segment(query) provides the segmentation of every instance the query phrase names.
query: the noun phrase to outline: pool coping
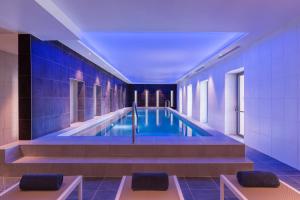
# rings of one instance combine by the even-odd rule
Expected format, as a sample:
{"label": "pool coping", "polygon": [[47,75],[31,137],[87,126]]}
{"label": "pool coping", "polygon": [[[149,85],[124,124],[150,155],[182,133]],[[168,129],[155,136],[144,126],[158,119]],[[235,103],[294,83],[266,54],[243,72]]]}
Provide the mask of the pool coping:
{"label": "pool coping", "polygon": [[83,131],[94,127],[100,125],[109,121],[114,120],[121,118],[125,115],[131,111],[131,107],[127,107],[122,109],[121,109],[114,112],[111,112],[101,116],[99,116],[90,120],[84,121],[86,122],[81,122],[81,125],[77,126],[77,127],[70,130],[66,129],[61,130],[63,133],[58,134],[57,136],[75,136],[75,134],[81,131]]}

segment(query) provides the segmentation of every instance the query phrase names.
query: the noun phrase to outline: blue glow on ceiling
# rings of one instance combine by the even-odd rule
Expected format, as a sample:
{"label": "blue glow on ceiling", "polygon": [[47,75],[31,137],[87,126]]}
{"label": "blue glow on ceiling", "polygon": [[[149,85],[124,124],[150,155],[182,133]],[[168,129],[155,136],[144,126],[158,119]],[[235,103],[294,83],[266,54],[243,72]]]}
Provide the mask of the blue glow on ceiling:
{"label": "blue glow on ceiling", "polygon": [[197,66],[204,61],[243,36],[245,33],[237,32],[211,32],[189,33],[103,33],[89,32],[85,34],[86,38],[89,38],[88,42],[100,56],[108,62],[130,80],[134,83],[174,83],[185,74]]}

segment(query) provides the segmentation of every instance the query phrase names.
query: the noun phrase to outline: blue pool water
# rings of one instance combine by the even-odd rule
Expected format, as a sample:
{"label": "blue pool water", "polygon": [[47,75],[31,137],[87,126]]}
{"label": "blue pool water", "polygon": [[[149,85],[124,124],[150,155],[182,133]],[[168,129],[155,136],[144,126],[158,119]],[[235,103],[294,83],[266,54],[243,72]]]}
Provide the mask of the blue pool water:
{"label": "blue pool water", "polygon": [[[137,135],[140,136],[210,136],[210,134],[189,122],[185,120],[175,113],[167,109],[138,109],[138,130]],[[132,136],[132,116],[130,111],[126,116],[109,125],[109,126],[104,129],[96,134],[98,136]]]}

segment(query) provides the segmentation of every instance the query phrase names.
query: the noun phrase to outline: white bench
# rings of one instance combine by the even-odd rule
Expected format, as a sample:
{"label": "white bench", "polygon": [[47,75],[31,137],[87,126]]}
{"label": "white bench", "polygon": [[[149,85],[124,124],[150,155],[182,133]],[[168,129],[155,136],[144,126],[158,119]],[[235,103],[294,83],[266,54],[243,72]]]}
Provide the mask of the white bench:
{"label": "white bench", "polygon": [[122,180],[119,187],[115,200],[184,200],[182,192],[176,176],[169,176],[169,187],[167,191],[133,191],[131,188],[132,177],[130,176],[123,176]]}
{"label": "white bench", "polygon": [[78,200],[82,200],[82,176],[65,176],[61,187],[59,190],[55,191],[24,191],[20,190],[19,185],[19,183],[17,183],[0,193],[0,200],[65,200],[77,187],[78,189]]}
{"label": "white bench", "polygon": [[221,175],[220,178],[220,200],[224,200],[224,185],[226,185],[239,200],[300,200],[300,191],[297,190],[286,183],[280,180],[280,186],[277,188],[269,188],[249,187],[244,187],[239,184],[237,179],[235,175]]}

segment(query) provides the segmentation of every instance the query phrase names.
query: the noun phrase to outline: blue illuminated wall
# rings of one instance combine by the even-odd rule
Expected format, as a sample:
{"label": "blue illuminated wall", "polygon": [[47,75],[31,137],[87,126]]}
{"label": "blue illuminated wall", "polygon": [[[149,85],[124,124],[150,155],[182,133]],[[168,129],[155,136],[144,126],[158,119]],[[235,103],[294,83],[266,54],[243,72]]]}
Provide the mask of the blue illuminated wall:
{"label": "blue illuminated wall", "polygon": [[62,44],[54,41],[42,41],[30,35],[19,35],[19,103],[20,113],[19,115],[20,139],[33,139],[47,134],[51,132],[66,128],[70,126],[70,79],[76,79],[84,82],[84,109],[83,120],[87,120],[94,117],[93,94],[93,88],[95,84],[101,86],[101,115],[118,109],[125,106],[126,100],[122,94],[126,95],[126,90],[127,84],[99,67]]}

